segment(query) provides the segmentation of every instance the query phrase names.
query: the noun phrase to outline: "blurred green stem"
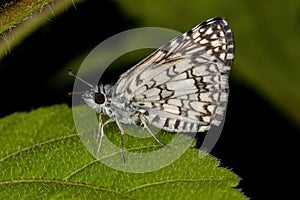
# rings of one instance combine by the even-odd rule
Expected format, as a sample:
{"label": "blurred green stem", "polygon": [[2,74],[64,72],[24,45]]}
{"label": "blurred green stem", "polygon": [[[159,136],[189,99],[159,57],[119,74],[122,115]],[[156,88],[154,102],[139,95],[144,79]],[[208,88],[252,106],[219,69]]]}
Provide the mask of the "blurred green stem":
{"label": "blurred green stem", "polygon": [[7,54],[7,53],[27,36],[34,31],[39,27],[44,24],[51,18],[61,13],[68,8],[72,6],[76,7],[74,4],[83,0],[17,0],[5,5],[0,11],[0,58]]}

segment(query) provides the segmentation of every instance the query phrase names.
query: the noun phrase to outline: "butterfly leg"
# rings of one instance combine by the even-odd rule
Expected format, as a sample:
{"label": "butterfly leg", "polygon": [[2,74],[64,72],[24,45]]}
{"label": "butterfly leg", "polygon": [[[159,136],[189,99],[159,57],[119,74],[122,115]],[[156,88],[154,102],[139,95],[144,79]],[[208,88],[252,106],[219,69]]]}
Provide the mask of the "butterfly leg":
{"label": "butterfly leg", "polygon": [[103,123],[102,118],[101,112],[100,114],[99,112],[98,125],[98,129],[96,137],[96,143],[98,143],[99,138],[100,140],[101,134],[101,128]]}
{"label": "butterfly leg", "polygon": [[123,161],[125,164],[126,161],[125,156],[125,152],[124,137],[124,130],[121,124],[117,119],[116,122],[116,123],[121,133],[122,143],[122,151]]}
{"label": "butterfly leg", "polygon": [[146,128],[146,129],[150,134],[159,144],[163,146],[168,146],[163,143],[156,137],[148,126],[144,119],[142,117],[141,119],[141,123],[142,123],[144,128]]}
{"label": "butterfly leg", "polygon": [[[96,151],[96,155],[98,155],[99,152],[102,144],[102,140],[104,136],[104,129],[103,131],[104,126],[113,121],[115,119],[112,117],[110,118],[106,121],[103,123],[102,124],[102,119],[100,120],[99,118],[99,123],[97,135],[97,139],[98,147]],[[98,117],[101,118],[101,115]],[[98,141],[99,139],[99,143]]]}

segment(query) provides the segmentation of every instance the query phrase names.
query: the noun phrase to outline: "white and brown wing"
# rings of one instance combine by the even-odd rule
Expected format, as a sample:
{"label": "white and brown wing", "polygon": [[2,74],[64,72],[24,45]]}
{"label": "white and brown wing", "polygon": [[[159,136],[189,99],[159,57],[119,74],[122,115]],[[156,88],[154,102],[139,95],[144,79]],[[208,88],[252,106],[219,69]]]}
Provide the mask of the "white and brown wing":
{"label": "white and brown wing", "polygon": [[234,44],[232,31],[224,18],[218,17],[206,21],[197,26],[167,43],[126,72],[122,74],[116,85],[114,96],[122,96],[129,107],[137,110],[147,122],[159,128],[170,131],[181,132],[197,132],[207,130],[211,124],[219,125],[222,119],[228,100],[228,79],[233,61],[234,55]]}

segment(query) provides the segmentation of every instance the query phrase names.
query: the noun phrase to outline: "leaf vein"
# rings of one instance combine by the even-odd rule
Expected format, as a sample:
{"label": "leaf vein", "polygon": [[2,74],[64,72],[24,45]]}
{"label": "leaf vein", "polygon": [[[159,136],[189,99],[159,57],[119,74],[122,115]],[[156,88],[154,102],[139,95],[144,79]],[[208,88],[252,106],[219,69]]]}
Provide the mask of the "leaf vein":
{"label": "leaf vein", "polygon": [[[88,162],[72,172],[68,175],[63,178],[62,180],[67,180],[69,179],[77,173],[83,170],[90,165],[91,165],[103,159],[105,159],[115,155],[119,153],[122,153],[122,151],[118,151],[120,152],[116,152],[112,154],[108,155],[104,157],[102,157],[98,159],[93,160],[89,162]],[[151,145],[149,146],[144,146],[132,148],[127,149],[128,151],[133,150],[138,150],[150,148],[154,148],[160,145]]]}
{"label": "leaf vein", "polygon": [[89,184],[82,183],[76,182],[65,181],[61,180],[51,179],[21,179],[19,180],[12,180],[0,181],[0,185],[14,184],[31,183],[54,183],[59,184],[72,186],[76,186],[88,188],[99,190],[101,190],[115,193],[119,195],[125,196],[130,198],[135,199],[134,197],[120,191],[112,189],[112,188],[101,187]]}
{"label": "leaf vein", "polygon": [[137,187],[131,189],[126,191],[125,193],[129,193],[134,191],[140,189],[152,186],[166,184],[166,183],[183,182],[199,182],[203,181],[210,182],[218,182],[223,183],[221,182],[225,180],[211,179],[174,179],[172,180],[168,180],[157,182],[149,183],[137,186]]}
{"label": "leaf vein", "polygon": [[66,139],[78,136],[77,134],[72,134],[64,136],[56,138],[55,138],[48,140],[28,146],[18,150],[18,151],[12,153],[7,155],[4,157],[0,159],[0,162],[2,162],[22,152],[30,150],[40,146],[54,142],[55,142]]}

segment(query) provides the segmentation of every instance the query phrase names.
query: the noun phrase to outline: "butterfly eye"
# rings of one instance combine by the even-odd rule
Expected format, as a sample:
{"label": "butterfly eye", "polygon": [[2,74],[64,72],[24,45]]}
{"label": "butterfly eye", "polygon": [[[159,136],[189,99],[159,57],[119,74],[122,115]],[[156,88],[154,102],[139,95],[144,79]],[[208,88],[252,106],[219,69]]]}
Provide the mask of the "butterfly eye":
{"label": "butterfly eye", "polygon": [[94,98],[95,102],[95,103],[99,104],[103,104],[105,101],[105,96],[101,93],[95,93],[95,100]]}

